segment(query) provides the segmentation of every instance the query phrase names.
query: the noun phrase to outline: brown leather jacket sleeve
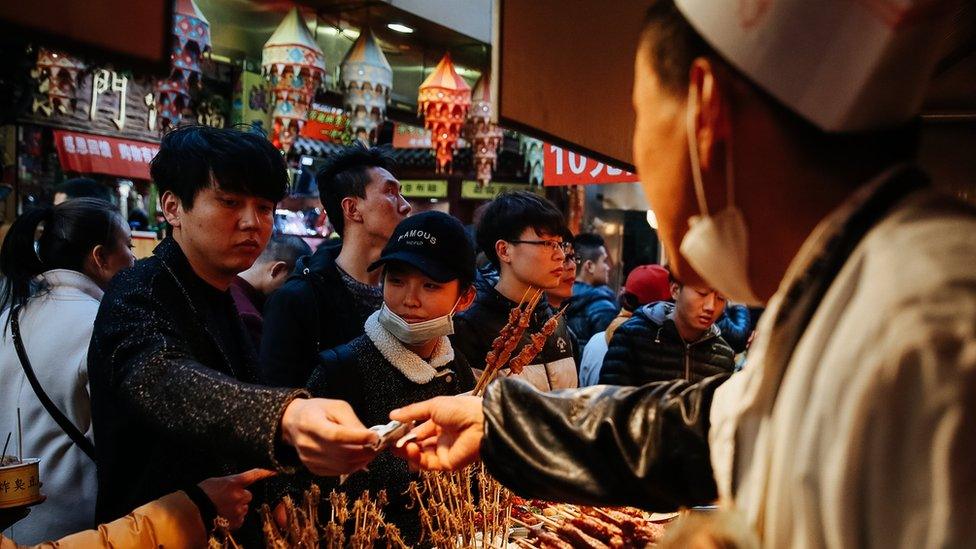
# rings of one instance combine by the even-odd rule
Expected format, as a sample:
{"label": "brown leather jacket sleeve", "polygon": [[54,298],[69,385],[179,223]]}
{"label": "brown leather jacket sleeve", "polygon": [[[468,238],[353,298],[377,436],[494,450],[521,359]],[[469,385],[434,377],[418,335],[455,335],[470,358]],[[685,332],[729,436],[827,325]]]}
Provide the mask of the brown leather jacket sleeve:
{"label": "brown leather jacket sleeve", "polygon": [[660,512],[676,510],[680,507],[709,504],[718,497],[710,462],[708,442],[709,410],[715,389],[728,378],[730,374],[720,374],[693,384],[680,380],[653,383],[639,387],[595,386],[582,389],[540,393],[523,381],[504,379],[490,385],[484,400],[485,434],[481,448],[481,457],[491,474],[519,495],[525,497],[593,505],[629,505]]}

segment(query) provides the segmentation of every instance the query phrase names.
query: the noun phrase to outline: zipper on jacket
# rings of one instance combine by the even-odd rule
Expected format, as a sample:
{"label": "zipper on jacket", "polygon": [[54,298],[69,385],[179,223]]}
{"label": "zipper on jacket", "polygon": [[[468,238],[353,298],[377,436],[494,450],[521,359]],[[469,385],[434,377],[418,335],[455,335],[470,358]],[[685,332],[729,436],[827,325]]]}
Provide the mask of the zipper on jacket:
{"label": "zipper on jacket", "polygon": [[690,375],[690,352],[691,344],[685,344],[685,380],[691,382]]}

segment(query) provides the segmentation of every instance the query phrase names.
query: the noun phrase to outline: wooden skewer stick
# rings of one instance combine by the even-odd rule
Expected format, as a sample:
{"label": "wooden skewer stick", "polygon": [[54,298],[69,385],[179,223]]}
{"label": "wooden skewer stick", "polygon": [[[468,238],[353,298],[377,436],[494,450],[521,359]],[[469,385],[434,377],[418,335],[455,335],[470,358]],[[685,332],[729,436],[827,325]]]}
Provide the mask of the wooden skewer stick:
{"label": "wooden skewer stick", "polygon": [[551,527],[556,528],[560,526],[559,522],[552,519],[543,515],[536,513],[531,514],[538,519],[544,524]]}

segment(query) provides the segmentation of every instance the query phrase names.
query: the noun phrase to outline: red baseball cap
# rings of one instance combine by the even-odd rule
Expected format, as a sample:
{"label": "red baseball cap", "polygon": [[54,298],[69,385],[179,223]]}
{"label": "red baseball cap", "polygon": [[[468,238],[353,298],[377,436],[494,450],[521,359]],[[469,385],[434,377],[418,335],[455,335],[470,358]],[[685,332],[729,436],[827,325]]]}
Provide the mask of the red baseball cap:
{"label": "red baseball cap", "polygon": [[639,305],[644,305],[652,302],[670,300],[671,295],[668,270],[657,264],[636,266],[628,275],[623,288],[623,292],[635,295]]}

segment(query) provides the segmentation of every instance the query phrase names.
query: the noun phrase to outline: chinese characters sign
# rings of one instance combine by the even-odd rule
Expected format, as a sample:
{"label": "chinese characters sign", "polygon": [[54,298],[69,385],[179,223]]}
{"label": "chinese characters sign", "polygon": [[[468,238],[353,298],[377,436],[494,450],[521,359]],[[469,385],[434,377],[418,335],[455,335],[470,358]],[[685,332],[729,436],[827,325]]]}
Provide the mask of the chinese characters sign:
{"label": "chinese characters sign", "polygon": [[149,179],[149,163],[158,151],[158,145],[148,143],[73,132],[55,130],[54,135],[55,143],[62,166],[64,170],[86,173],[101,173],[135,179]]}
{"label": "chinese characters sign", "polygon": [[401,195],[410,198],[446,198],[448,193],[448,186],[447,181],[429,180],[401,180]]}
{"label": "chinese characters sign", "polygon": [[300,132],[301,136],[328,142],[341,143],[346,141],[348,129],[348,117],[342,110],[337,108],[315,105],[309,111],[305,122]]}
{"label": "chinese characters sign", "polygon": [[400,123],[394,123],[393,138],[392,142],[393,148],[423,148],[428,149],[432,148],[431,135],[430,131],[422,128]]}
{"label": "chinese characters sign", "polygon": [[617,183],[633,183],[639,181],[637,175],[572,152],[551,144],[544,144],[544,186],[551,186],[598,184]]}
{"label": "chinese characters sign", "polygon": [[492,182],[482,187],[477,181],[462,181],[462,198],[467,199],[489,200],[493,199],[502,192],[523,190],[535,193],[540,195],[544,195],[543,191],[540,187],[517,183],[508,183]]}

